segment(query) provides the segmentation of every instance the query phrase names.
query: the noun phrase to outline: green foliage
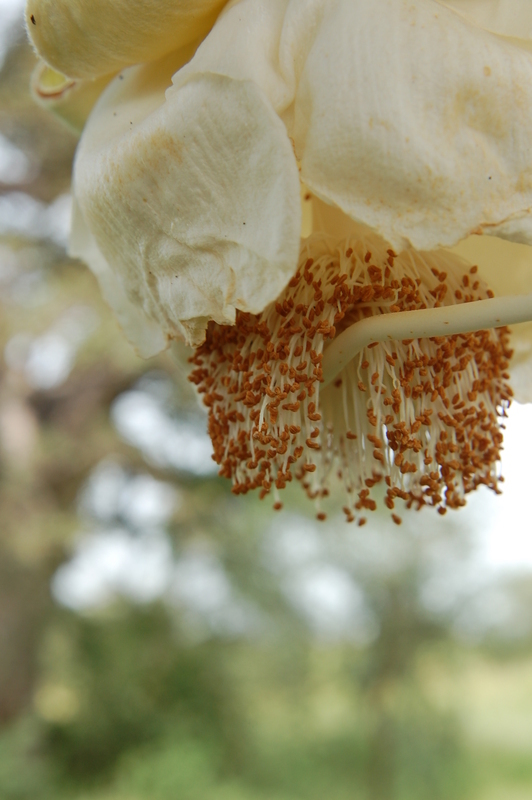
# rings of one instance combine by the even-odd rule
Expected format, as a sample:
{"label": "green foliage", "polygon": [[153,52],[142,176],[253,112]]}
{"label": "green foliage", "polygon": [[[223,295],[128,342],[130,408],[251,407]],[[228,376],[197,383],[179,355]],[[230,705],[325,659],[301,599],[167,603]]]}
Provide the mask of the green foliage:
{"label": "green foliage", "polygon": [[148,609],[132,609],[106,621],[77,618],[67,620],[64,634],[68,636],[71,652],[70,678],[76,685],[80,700],[80,711],[71,721],[49,725],[45,740],[49,754],[66,780],[82,782],[100,781],[109,777],[119,757],[132,748],[159,740],[167,730],[174,729],[215,743],[224,755],[224,762],[229,771],[237,770],[241,754],[241,741],[233,735],[241,726],[234,691],[224,669],[224,648],[215,642],[206,642],[194,647],[184,646],[178,641],[170,619],[162,608],[156,606]]}
{"label": "green foliage", "polygon": [[53,766],[49,760],[44,757],[39,745],[40,726],[37,720],[27,715],[21,717],[15,722],[4,728],[0,735],[0,797],[4,800],[47,800],[53,796],[53,783],[52,778]]}
{"label": "green foliage", "polygon": [[177,742],[165,742],[155,750],[130,753],[121,763],[114,785],[119,793],[146,796],[150,795],[155,800],[171,800],[176,797],[180,797],[184,800],[200,800],[215,783],[216,773],[214,769],[215,760],[202,742],[189,739],[178,739]]}

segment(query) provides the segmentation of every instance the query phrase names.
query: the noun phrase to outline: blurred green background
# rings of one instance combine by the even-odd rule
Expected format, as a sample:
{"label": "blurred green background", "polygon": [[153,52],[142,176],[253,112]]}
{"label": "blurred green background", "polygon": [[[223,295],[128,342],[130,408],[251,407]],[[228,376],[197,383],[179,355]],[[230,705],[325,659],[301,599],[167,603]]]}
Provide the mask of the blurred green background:
{"label": "blurred green background", "polygon": [[234,498],[227,483],[217,478],[205,429],[205,417],[185,379],[187,353],[141,362],[125,341],[87,269],[67,257],[70,173],[75,137],[33,105],[27,89],[34,60],[20,21],[22,5],[16,0],[0,0],[0,738],[0,800],[342,800],[523,800],[532,796],[532,571],[489,569],[479,556],[479,541],[491,501],[483,494],[471,512],[440,518],[406,513],[400,529],[378,513],[365,528],[351,528],[338,517],[321,526],[296,489],[279,515],[255,498]]}

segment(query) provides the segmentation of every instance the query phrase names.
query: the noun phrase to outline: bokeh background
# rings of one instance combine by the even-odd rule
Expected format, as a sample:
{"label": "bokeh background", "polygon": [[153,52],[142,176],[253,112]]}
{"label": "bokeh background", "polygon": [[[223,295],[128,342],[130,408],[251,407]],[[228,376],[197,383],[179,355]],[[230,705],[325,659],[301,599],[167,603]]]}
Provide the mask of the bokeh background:
{"label": "bokeh background", "polygon": [[186,380],[186,356],[139,361],[123,338],[86,267],[67,258],[71,164],[76,144],[74,136],[33,105],[27,89],[35,58],[25,40],[20,0],[0,0],[0,800],[323,800],[524,800],[532,797],[532,523],[528,512],[532,418],[530,409],[514,405],[509,419],[504,463],[507,488],[502,498],[479,492],[465,511],[441,518],[428,512],[407,515],[400,529],[378,512],[364,528],[351,527],[332,515],[327,523],[316,523],[313,508],[294,490],[278,515],[255,498],[234,498],[213,465],[204,416]]}

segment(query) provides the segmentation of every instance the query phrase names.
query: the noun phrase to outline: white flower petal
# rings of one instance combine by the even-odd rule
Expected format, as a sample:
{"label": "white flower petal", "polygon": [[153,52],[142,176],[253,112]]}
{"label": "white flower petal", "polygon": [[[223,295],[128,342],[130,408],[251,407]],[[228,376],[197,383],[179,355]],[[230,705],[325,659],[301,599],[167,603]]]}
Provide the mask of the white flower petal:
{"label": "white flower petal", "polygon": [[26,19],[29,34],[39,54],[54,69],[72,78],[89,78],[116,71],[128,65],[153,60],[205,36],[211,27],[226,0],[27,0]]}
{"label": "white flower petal", "polygon": [[510,364],[510,383],[514,393],[515,400],[520,403],[532,403],[532,323],[524,323],[524,324],[513,326],[511,342],[513,350],[513,355]]}
{"label": "white flower petal", "polygon": [[243,0],[226,9],[190,63],[174,77],[180,86],[196,72],[207,70],[242,80],[253,80],[266,92],[293,139],[302,179],[313,193],[357,220],[371,226],[399,249],[410,244],[421,250],[452,245],[473,232],[481,231],[532,244],[532,57],[528,52],[469,23],[465,18],[433,0],[355,2],[348,0]]}
{"label": "white flower petal", "polygon": [[364,3],[336,0],[312,4],[321,7],[322,20],[312,27],[307,5],[301,0],[290,5],[295,14],[286,20],[284,41],[301,57],[301,42],[307,49],[295,101],[294,136],[296,151],[301,160],[302,177],[312,191],[378,231],[396,247],[411,244],[420,250],[453,244],[477,229],[532,244],[532,57],[527,52],[470,25],[452,11],[429,0],[407,3],[397,0]]}
{"label": "white flower petal", "polygon": [[109,86],[92,113],[80,143],[75,166],[75,191],[83,215],[100,252],[126,290],[131,304],[139,306],[147,317],[160,325],[167,340],[183,337],[191,344],[200,344],[209,318],[221,323],[234,323],[236,308],[256,313],[276,298],[293,273],[297,264],[301,218],[298,171],[287,132],[260,89],[253,82],[242,82],[210,74],[197,74],[181,87],[164,94],[176,65],[168,59],[159,65],[131,68]]}
{"label": "white flower petal", "polygon": [[88,263],[97,278],[105,300],[112,309],[123,331],[139,355],[144,358],[149,358],[164,349],[167,344],[162,328],[146,316],[141,307],[131,300],[126,293],[124,285],[108,264],[99,250],[95,240],[86,224],[76,201],[74,201],[72,211],[72,221],[69,254],[74,257],[78,257]]}
{"label": "white flower petal", "polygon": [[522,39],[532,39],[532,3],[528,0],[442,0],[445,4],[462,14],[475,24],[500,35]]}
{"label": "white flower petal", "polygon": [[532,249],[528,246],[491,237],[481,236],[471,236],[453,248],[453,252],[457,253],[473,264],[478,265],[484,279],[488,285],[498,296],[523,294],[532,293]]}
{"label": "white flower petal", "polygon": [[285,73],[280,63],[280,52],[281,38],[287,9],[291,4],[290,0],[241,0],[225,9],[210,34],[199,47],[193,59],[174,76],[173,82],[176,87],[183,86],[188,79],[198,73],[211,72],[240,80],[252,80],[265,92],[276,112],[280,115],[293,103],[295,88],[294,76]]}

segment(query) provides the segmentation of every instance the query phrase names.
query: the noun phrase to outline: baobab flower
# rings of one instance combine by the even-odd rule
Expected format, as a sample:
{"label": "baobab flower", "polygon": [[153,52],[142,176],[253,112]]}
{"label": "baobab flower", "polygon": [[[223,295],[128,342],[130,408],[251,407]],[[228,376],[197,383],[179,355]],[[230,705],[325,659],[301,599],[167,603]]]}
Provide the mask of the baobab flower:
{"label": "baobab flower", "polygon": [[[318,501],[338,479],[346,488],[345,514],[352,521],[376,505],[370,491],[383,481],[390,510],[400,498],[410,506],[434,505],[441,513],[464,504],[466,494],[483,484],[498,492],[502,421],[513,395],[508,383],[511,345],[521,351],[520,385],[526,387],[529,336],[511,339],[506,325],[532,319],[527,246],[532,243],[532,55],[526,44],[532,36],[532,17],[525,2],[474,0],[374,0],[241,0],[229,3],[131,0],[28,0],[28,29],[47,66],[65,76],[65,91],[52,101],[68,109],[68,92],[84,94],[90,80],[109,81],[84,126],[74,168],[75,211],[71,250],[92,267],[126,334],[141,354],[149,357],[180,338],[196,349],[191,377],[209,409],[214,456],[238,493],[257,488],[280,506],[279,491],[295,476]],[[475,256],[490,236],[501,259]],[[474,254],[470,263],[449,249],[457,246]],[[37,72],[34,90],[46,100]]]}

